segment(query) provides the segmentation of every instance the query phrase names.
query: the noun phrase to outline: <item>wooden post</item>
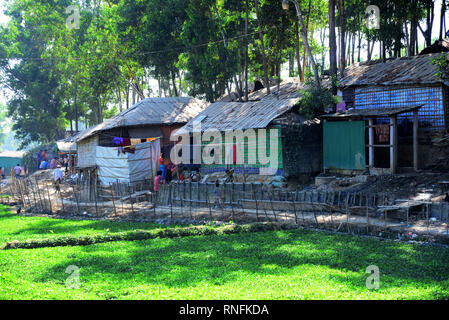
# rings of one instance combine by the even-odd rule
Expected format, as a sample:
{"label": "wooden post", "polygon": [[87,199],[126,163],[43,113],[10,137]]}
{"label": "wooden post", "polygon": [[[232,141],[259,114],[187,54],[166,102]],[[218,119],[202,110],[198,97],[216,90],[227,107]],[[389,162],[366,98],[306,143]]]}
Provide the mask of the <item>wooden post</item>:
{"label": "wooden post", "polygon": [[189,185],[189,199],[190,219],[192,219],[192,183],[190,180]]}
{"label": "wooden post", "polygon": [[169,186],[169,192],[170,208],[170,214],[172,221],[173,219],[173,212],[172,197],[172,183],[170,183]]}
{"label": "wooden post", "polygon": [[348,231],[349,233],[350,223],[350,218],[349,201],[350,195],[348,192],[345,204],[346,213],[347,217],[347,225]]}
{"label": "wooden post", "polygon": [[231,196],[230,200],[231,204],[232,215],[232,219],[234,219],[234,208],[233,204],[234,200],[234,183],[232,180],[231,184],[232,188],[231,186]]}
{"label": "wooden post", "polygon": [[367,224],[367,234],[369,234],[370,224],[369,210],[368,197],[367,195],[366,198],[366,208]]}
{"label": "wooden post", "polygon": [[110,183],[111,191],[111,197],[113,205],[114,213],[115,217],[117,214],[115,203],[115,192],[114,187],[112,183]]}
{"label": "wooden post", "polygon": [[25,209],[25,203],[23,195],[21,186],[20,181],[20,179],[16,179],[15,184],[16,182],[16,188],[19,190],[20,200],[22,203],[23,208]]}
{"label": "wooden post", "polygon": [[51,198],[49,192],[48,184],[45,184],[45,188],[47,192],[48,198],[49,203],[50,213],[53,214],[53,209],[51,201]]}
{"label": "wooden post", "polygon": [[274,209],[273,202],[272,204],[273,191],[269,192],[269,199],[271,207],[275,220],[276,221],[277,221],[277,217]]}
{"label": "wooden post", "polygon": [[397,116],[390,117],[390,125],[391,123],[390,130],[390,166],[391,174],[395,174],[396,173],[397,165],[397,148],[398,144],[397,133],[397,118]]}
{"label": "wooden post", "polygon": [[153,214],[156,219],[157,214],[156,216],[156,207],[158,199],[158,195],[160,191],[161,187],[160,185],[160,188],[158,192],[154,192],[153,201]]}
{"label": "wooden post", "polygon": [[373,168],[374,166],[374,146],[373,148],[374,142],[374,122],[372,118],[370,118],[369,121],[369,163],[369,168]]}
{"label": "wooden post", "polygon": [[212,221],[212,211],[209,200],[208,189],[207,182],[205,182],[205,185],[204,183],[206,189],[205,196],[207,205],[209,209],[210,221]]}
{"label": "wooden post", "polygon": [[254,190],[254,183],[251,183],[252,196],[255,201],[256,211],[256,217],[257,221],[259,221],[258,206],[257,196]]}
{"label": "wooden post", "polygon": [[183,192],[182,197],[180,192],[178,192],[178,196],[180,199],[181,210],[182,214],[184,212],[183,207],[183,205],[184,201],[183,201],[185,197],[185,180],[182,182],[183,186]]}
{"label": "wooden post", "polygon": [[[293,193],[291,193],[291,195],[293,207],[295,218],[295,223],[298,224],[297,210],[296,209],[295,200],[293,196]],[[288,193],[287,194],[288,196]]]}
{"label": "wooden post", "polygon": [[65,209],[63,197],[61,190],[60,188],[59,194],[61,199],[62,211],[65,212]]}
{"label": "wooden post", "polygon": [[97,180],[95,176],[94,188],[93,192],[94,196],[95,208],[95,213],[98,218],[98,212],[97,195]]}
{"label": "wooden post", "polygon": [[414,169],[416,172],[419,168],[419,163],[418,165],[419,159],[419,148],[418,129],[419,125],[418,118],[418,111],[416,110],[414,111],[413,112],[413,159]]}
{"label": "wooden post", "polygon": [[131,207],[132,212],[134,215],[134,210],[132,197],[131,188],[130,184],[128,182],[128,190],[129,196]]}
{"label": "wooden post", "polygon": [[37,200],[35,192],[31,179],[30,178],[29,182],[33,195],[34,203],[34,207],[37,207]]}
{"label": "wooden post", "polygon": [[35,177],[35,181],[37,189],[38,196],[41,210],[42,211],[44,210],[42,202],[42,201],[39,185],[37,180]]}
{"label": "wooden post", "polygon": [[76,201],[78,215],[81,215],[81,212],[78,198],[76,194],[75,186],[73,185],[72,184],[72,189],[75,201]]}

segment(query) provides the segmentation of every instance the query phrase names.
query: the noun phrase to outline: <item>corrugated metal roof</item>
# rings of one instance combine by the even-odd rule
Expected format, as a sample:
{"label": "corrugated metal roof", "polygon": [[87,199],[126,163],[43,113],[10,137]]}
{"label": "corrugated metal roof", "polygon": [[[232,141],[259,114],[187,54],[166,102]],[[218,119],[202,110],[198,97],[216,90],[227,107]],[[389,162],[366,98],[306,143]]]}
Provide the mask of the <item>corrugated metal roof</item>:
{"label": "corrugated metal roof", "polygon": [[377,117],[387,117],[410,112],[420,109],[424,105],[420,104],[421,105],[407,106],[391,108],[385,108],[363,109],[352,109],[345,112],[339,113],[328,114],[320,116],[319,118],[324,119],[337,119],[354,118]]}
{"label": "corrugated metal roof", "polygon": [[[254,92],[250,92],[248,96],[248,100],[259,100],[266,97],[272,97],[279,96],[283,98],[295,98],[299,96],[299,91],[304,88],[304,84],[300,82],[298,78],[285,78],[280,84],[280,88],[278,93],[277,82],[273,80],[270,82],[270,86],[271,94],[267,96],[267,89],[265,88]],[[231,93],[231,97],[227,94],[217,100],[217,102],[227,102],[238,101],[238,95],[236,91]],[[254,88],[254,84],[249,84],[250,88]]]}
{"label": "corrugated metal roof", "polygon": [[151,125],[185,123],[197,115],[207,107],[207,103],[197,99],[189,97],[169,97],[165,98],[148,98],[141,101],[134,105],[130,108],[107,120],[102,123],[82,131],[72,138],[76,141],[80,141],[89,137],[98,132],[120,127],[147,125]]}
{"label": "corrugated metal roof", "polygon": [[431,62],[442,55],[447,55],[447,53],[436,53],[416,56],[391,59],[385,62],[377,61],[373,61],[355,64],[348,67],[345,71],[345,77],[339,80],[338,86],[342,88],[346,87],[355,86],[382,85],[395,85],[402,84],[406,85],[413,84],[436,84],[445,82],[436,76],[437,72],[437,67]]}
{"label": "corrugated metal roof", "polygon": [[213,103],[196,117],[188,122],[185,126],[179,129],[175,134],[180,134],[193,131],[193,122],[201,120],[201,131],[210,130],[226,131],[242,129],[243,130],[251,128],[264,128],[274,119],[288,111],[297,103],[298,99],[280,99],[271,97],[267,97],[259,101],[239,102],[219,102]]}
{"label": "corrugated metal roof", "polygon": [[[299,98],[301,94],[301,90],[305,89],[306,87],[305,83],[300,81],[299,78],[292,77],[288,77],[283,80],[280,84],[278,89],[277,83],[270,86],[270,95],[267,95],[267,89],[265,88],[249,94],[248,96],[248,100],[254,100],[269,99],[274,97],[278,97],[281,99],[288,99]],[[229,95],[226,95],[217,101],[224,102],[238,101],[238,96],[236,92],[232,92],[232,101]],[[330,89],[331,85],[330,78],[321,79],[321,85],[323,88]],[[275,82],[276,81],[272,81],[271,84]]]}
{"label": "corrugated metal roof", "polygon": [[[76,143],[73,141],[66,141],[67,139],[63,139],[65,140],[60,140],[56,142],[59,151],[64,152],[76,152]],[[71,138],[67,138],[69,139]]]}

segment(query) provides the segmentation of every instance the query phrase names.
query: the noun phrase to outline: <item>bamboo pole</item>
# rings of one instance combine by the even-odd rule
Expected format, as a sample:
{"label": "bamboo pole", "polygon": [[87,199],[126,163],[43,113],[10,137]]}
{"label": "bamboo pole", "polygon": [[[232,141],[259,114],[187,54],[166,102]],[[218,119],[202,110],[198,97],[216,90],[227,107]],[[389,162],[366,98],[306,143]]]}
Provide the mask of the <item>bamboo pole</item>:
{"label": "bamboo pole", "polygon": [[255,194],[254,187],[254,183],[251,183],[251,187],[253,199],[255,200],[256,210],[256,217],[258,223],[259,220],[258,203],[257,199],[257,195]]}
{"label": "bamboo pole", "polygon": [[172,221],[173,219],[173,210],[172,195],[172,185],[170,182],[169,187],[169,192],[170,208],[170,214]]}
{"label": "bamboo pole", "polygon": [[133,215],[135,214],[134,209],[132,197],[131,188],[130,184],[128,182],[128,190],[131,207],[131,210]]}
{"label": "bamboo pole", "polygon": [[51,201],[51,198],[49,192],[48,184],[45,184],[45,189],[47,192],[48,199],[50,211],[51,214],[53,214],[53,209]]}
{"label": "bamboo pole", "polygon": [[111,188],[111,197],[113,205],[114,213],[115,216],[117,216],[117,212],[115,202],[115,192],[114,188],[112,184],[110,184]]}
{"label": "bamboo pole", "polygon": [[41,209],[41,211],[45,211],[44,210],[42,202],[42,199],[39,186],[37,179],[35,177],[35,181],[37,189],[39,200],[40,205]]}
{"label": "bamboo pole", "polygon": [[270,204],[275,220],[276,222],[277,220],[277,218],[274,208],[272,201],[272,190],[269,194],[269,198]]}
{"label": "bamboo pole", "polygon": [[72,190],[74,197],[74,198],[76,202],[78,215],[81,215],[80,206],[79,207],[79,202],[78,198],[76,194],[75,187],[76,186],[72,185]]}
{"label": "bamboo pole", "polygon": [[213,221],[212,211],[209,199],[208,189],[207,182],[205,184],[206,190],[205,194],[206,200],[207,205],[209,209],[210,220]]}
{"label": "bamboo pole", "polygon": [[295,224],[299,225],[298,224],[298,220],[296,207],[295,203],[295,199],[293,197],[293,192],[291,195],[293,207],[295,218]]}

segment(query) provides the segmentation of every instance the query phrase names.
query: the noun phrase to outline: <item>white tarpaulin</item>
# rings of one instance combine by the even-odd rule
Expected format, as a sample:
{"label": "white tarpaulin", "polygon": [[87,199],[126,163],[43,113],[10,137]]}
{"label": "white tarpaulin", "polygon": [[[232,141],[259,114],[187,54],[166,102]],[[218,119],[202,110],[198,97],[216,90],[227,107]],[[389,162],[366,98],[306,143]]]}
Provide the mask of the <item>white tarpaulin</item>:
{"label": "white tarpaulin", "polygon": [[130,153],[118,153],[118,148],[114,147],[96,147],[96,161],[98,168],[98,173],[101,183],[107,185],[114,182],[132,182],[152,178],[159,167],[160,147],[160,139],[136,145],[135,152],[134,154]]}

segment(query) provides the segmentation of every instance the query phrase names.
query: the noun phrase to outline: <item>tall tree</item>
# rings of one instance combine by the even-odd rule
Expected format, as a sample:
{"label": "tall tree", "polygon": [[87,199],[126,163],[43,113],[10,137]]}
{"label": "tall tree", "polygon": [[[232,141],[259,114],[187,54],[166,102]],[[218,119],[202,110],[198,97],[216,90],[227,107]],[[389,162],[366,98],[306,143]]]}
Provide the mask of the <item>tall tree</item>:
{"label": "tall tree", "polygon": [[336,23],[335,22],[335,0],[329,0],[329,10],[328,8],[329,14],[329,32],[330,68],[330,72],[332,84],[332,91],[334,95],[337,94],[337,88],[336,84],[337,76],[337,48],[335,28]]}

